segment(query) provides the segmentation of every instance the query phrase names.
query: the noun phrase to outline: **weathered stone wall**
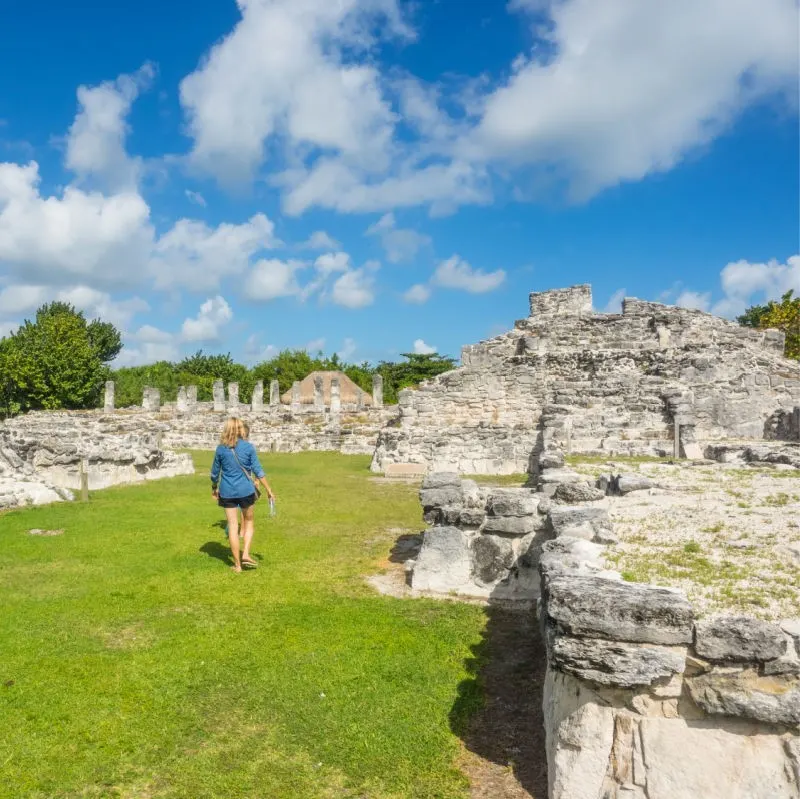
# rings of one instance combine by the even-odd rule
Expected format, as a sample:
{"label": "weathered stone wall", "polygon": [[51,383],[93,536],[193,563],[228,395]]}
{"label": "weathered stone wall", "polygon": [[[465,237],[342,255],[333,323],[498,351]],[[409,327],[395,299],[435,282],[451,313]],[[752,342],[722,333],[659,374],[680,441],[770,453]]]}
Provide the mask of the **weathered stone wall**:
{"label": "weathered stone wall", "polygon": [[88,487],[93,490],[115,485],[194,473],[191,457],[163,450],[160,437],[164,428],[142,426],[134,417],[124,420],[99,412],[37,412],[14,418],[0,425],[0,508],[32,503],[37,504],[71,498],[71,491],[81,488],[81,470],[88,474]]}
{"label": "weathered stone wall", "polygon": [[480,487],[454,473],[429,473],[419,495],[429,525],[411,574],[412,588],[446,594],[464,594],[498,600],[539,600],[538,611],[548,664],[543,701],[547,746],[550,799],[796,799],[800,795],[800,618],[771,623],[744,616],[717,616],[699,619],[681,591],[622,581],[621,575],[604,567],[604,548],[616,539],[606,510],[598,501],[608,494],[628,494],[652,487],[643,476],[600,478],[595,486],[565,466],[561,452],[547,449],[538,456],[535,470],[537,489]]}
{"label": "weathered stone wall", "polygon": [[531,315],[504,335],[462,349],[462,366],[401,395],[399,424],[383,429],[373,458],[373,470],[382,472],[389,463],[408,462],[425,464],[430,470],[504,474],[527,471],[531,454],[552,443],[575,451],[657,455],[672,451],[675,421],[686,429],[686,441],[709,441],[732,438],[761,439],[794,425],[793,409],[800,403],[800,363],[783,358],[783,333],[745,328],[702,312],[626,298],[622,314],[592,313],[590,287],[579,287],[530,295]]}

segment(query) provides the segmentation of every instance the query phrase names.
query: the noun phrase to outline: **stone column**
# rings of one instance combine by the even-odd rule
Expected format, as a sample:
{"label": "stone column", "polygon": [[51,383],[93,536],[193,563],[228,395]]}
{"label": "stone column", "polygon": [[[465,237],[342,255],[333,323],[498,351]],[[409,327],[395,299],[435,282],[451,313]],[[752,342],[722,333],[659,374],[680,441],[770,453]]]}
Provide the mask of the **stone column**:
{"label": "stone column", "polygon": [[331,382],[331,390],[330,411],[332,415],[338,415],[341,411],[341,398],[340,381],[338,376],[333,376]]}
{"label": "stone column", "polygon": [[216,380],[213,385],[213,410],[216,412],[221,412],[225,410],[225,392],[223,380]]}
{"label": "stone column", "polygon": [[191,385],[187,387],[187,403],[190,411],[195,411],[198,401],[198,389],[197,385]]}
{"label": "stone column", "polygon": [[383,395],[384,381],[382,375],[376,373],[373,376],[373,407],[378,408],[383,408]]}
{"label": "stone column", "polygon": [[680,459],[681,455],[680,431],[682,420],[679,416],[674,416],[674,429],[673,452],[674,459]]}
{"label": "stone column", "polygon": [[187,413],[189,410],[189,405],[187,391],[185,386],[180,386],[178,390],[176,404],[178,413]]}
{"label": "stone column", "polygon": [[160,409],[160,391],[158,388],[148,387],[144,387],[143,394],[143,401],[142,406],[144,410],[152,412],[158,412]]}
{"label": "stone column", "polygon": [[357,392],[356,408],[359,412],[363,410],[365,406],[364,400],[365,392],[359,388]]}
{"label": "stone column", "polygon": [[239,386],[238,382],[232,382],[228,384],[228,408],[237,412],[239,408]]}
{"label": "stone column", "polygon": [[278,380],[272,380],[270,384],[269,404],[272,406],[280,405],[280,386]]}
{"label": "stone column", "polygon": [[107,381],[105,384],[104,407],[104,411],[109,412],[114,410],[115,406],[115,385],[114,381]]}
{"label": "stone column", "polygon": [[323,388],[323,378],[320,374],[314,377],[314,407],[316,411],[324,411],[325,406]]}
{"label": "stone column", "polygon": [[264,405],[263,398],[264,390],[263,381],[257,381],[253,390],[251,406],[253,412],[262,412]]}
{"label": "stone column", "polygon": [[292,386],[291,393],[291,406],[293,410],[299,410],[301,405],[301,394],[300,383],[297,381],[295,381]]}

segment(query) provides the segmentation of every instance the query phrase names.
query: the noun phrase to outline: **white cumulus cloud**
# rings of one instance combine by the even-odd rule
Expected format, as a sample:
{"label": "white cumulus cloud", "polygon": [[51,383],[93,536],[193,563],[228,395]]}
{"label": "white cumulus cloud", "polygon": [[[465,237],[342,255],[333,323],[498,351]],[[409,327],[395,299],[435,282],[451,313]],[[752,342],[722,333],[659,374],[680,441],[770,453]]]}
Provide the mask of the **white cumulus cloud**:
{"label": "white cumulus cloud", "polygon": [[413,351],[415,354],[419,354],[423,355],[430,354],[437,352],[437,347],[429,345],[422,339],[415,339],[413,346]]}
{"label": "white cumulus cloud", "polygon": [[403,299],[407,302],[413,304],[423,304],[427,302],[431,295],[431,290],[426,284],[415,284],[406,291],[403,295]]}
{"label": "white cumulus cloud", "polygon": [[182,325],[181,336],[185,342],[217,342],[221,337],[222,328],[233,318],[233,312],[227,302],[222,296],[218,295],[205,301],[201,306],[197,317],[186,319]]}
{"label": "white cumulus cloud", "polygon": [[506,275],[502,268],[488,273],[472,267],[456,254],[449,259],[441,262],[436,268],[431,282],[441,287],[458,289],[477,294],[491,291],[497,288],[504,282]]}
{"label": "white cumulus cloud", "polygon": [[246,282],[245,291],[248,299],[260,301],[267,301],[282,297],[297,296],[301,290],[296,277],[298,271],[306,266],[305,262],[299,261],[284,261],[277,259],[262,259],[255,264],[249,274]]}
{"label": "white cumulus cloud", "polygon": [[431,244],[430,237],[409,228],[397,228],[394,213],[388,212],[379,221],[367,228],[366,235],[379,237],[386,254],[387,260],[391,263],[398,263],[412,260],[421,249]]}
{"label": "white cumulus cloud", "polygon": [[333,302],[344,307],[355,309],[366,307],[373,303],[375,298],[375,283],[374,270],[366,265],[365,267],[348,271],[337,278],[333,284],[331,295]]}

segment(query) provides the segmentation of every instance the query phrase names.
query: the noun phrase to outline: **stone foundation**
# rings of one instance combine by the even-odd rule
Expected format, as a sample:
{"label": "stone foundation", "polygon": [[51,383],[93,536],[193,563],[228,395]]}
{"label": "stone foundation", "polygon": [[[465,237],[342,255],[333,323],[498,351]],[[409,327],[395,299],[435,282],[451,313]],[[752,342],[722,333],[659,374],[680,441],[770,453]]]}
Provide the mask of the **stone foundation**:
{"label": "stone foundation", "polygon": [[795,410],[800,403],[800,363],[783,358],[784,336],[776,330],[758,331],[698,311],[627,299],[622,314],[592,313],[590,287],[578,287],[530,295],[531,315],[508,333],[462,350],[462,366],[399,396],[399,423],[381,431],[371,468],[383,472],[389,463],[418,463],[433,471],[455,471],[465,474],[506,474],[527,472],[531,455],[553,444],[571,452],[672,455],[677,442],[679,456],[698,457],[707,441],[793,437],[800,418]]}

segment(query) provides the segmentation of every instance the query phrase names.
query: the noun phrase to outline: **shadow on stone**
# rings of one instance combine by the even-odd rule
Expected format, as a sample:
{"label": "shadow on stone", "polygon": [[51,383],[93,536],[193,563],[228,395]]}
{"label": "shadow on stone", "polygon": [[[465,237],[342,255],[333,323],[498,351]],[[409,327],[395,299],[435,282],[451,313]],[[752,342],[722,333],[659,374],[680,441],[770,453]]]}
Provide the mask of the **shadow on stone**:
{"label": "shadow on stone", "polygon": [[467,757],[463,768],[472,781],[472,799],[524,799],[547,799],[547,771],[542,699],[546,659],[534,610],[510,608],[506,605],[491,605],[486,608],[487,621],[481,641],[472,648],[472,656],[464,663],[471,676],[460,684],[450,715],[451,730],[463,740],[466,750],[478,757],[474,759]]}
{"label": "shadow on stone", "polygon": [[397,563],[404,564],[408,560],[416,558],[422,545],[423,537],[422,533],[416,534],[403,534],[398,537],[392,547],[388,560],[392,563]]}

